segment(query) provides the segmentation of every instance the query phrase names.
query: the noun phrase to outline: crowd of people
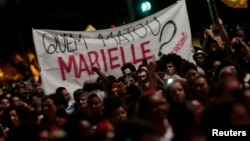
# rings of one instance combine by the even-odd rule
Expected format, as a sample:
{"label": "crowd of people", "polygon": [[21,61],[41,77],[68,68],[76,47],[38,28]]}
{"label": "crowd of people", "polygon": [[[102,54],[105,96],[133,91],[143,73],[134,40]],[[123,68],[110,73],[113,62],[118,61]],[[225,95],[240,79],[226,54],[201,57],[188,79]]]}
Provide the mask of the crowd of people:
{"label": "crowd of people", "polygon": [[133,64],[126,64],[121,67],[122,76],[118,77],[111,75],[105,75],[96,65],[92,69],[98,76],[97,81],[85,80],[82,88],[75,90],[71,95],[65,86],[60,86],[51,94],[46,94],[41,86],[42,81],[27,84],[25,83],[19,83],[13,87],[5,88],[0,98],[0,141],[15,141],[19,140],[42,141],[145,141],[192,141],[196,140],[207,141],[211,140],[212,129],[225,130],[246,130],[246,134],[250,134],[247,127],[250,123],[250,36],[247,25],[243,23],[237,25],[235,35],[232,37],[228,35],[227,31],[224,27],[221,19],[217,19],[218,30],[213,30],[209,28],[204,28],[204,34],[201,38],[201,48],[194,48],[193,58],[194,62],[183,59],[180,55],[173,53],[164,54],[157,60],[154,59],[149,61],[145,60],[136,68]]}

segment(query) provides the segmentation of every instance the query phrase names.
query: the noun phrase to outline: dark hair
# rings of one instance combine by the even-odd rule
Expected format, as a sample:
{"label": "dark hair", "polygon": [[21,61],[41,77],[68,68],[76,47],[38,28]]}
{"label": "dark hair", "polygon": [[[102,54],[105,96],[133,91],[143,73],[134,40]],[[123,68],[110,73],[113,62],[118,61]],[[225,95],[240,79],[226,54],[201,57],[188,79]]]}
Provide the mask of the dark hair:
{"label": "dark hair", "polygon": [[139,65],[137,70],[141,69],[143,67],[147,67],[148,64],[147,59],[143,59],[141,64]]}
{"label": "dark hair", "polygon": [[175,68],[176,71],[178,71],[181,63],[182,63],[182,57],[179,55],[175,53],[167,53],[169,54],[165,54],[159,59],[165,62],[165,66],[167,63],[172,63]]}
{"label": "dark hair", "polygon": [[121,68],[122,73],[124,70],[128,68],[133,72],[137,71],[136,70],[136,67],[131,63],[128,63],[124,64]]}
{"label": "dark hair", "polygon": [[[64,106],[64,99],[63,99],[56,94],[54,93],[47,95],[42,98],[42,103],[44,103],[45,100],[50,99],[51,99],[57,108],[59,108],[57,112],[57,114],[61,117],[66,117],[67,115],[65,108],[61,108],[61,106]],[[43,104],[41,105],[44,106]]]}
{"label": "dark hair", "polygon": [[240,99],[232,97],[224,97],[226,98],[221,98],[213,100],[207,107],[204,112],[203,119],[202,117],[201,124],[201,128],[205,134],[209,135],[210,137],[211,129],[227,129],[232,126],[230,122],[230,117],[232,113],[232,109],[235,104],[242,104],[246,107],[245,103],[240,100]]}
{"label": "dark hair", "polygon": [[97,83],[86,83],[85,85],[84,83],[83,90],[84,91],[88,91],[89,92],[95,90],[103,90],[102,86],[101,86]]}
{"label": "dark hair", "polygon": [[113,75],[108,75],[107,77],[110,82],[116,81],[116,77]]}
{"label": "dark hair", "polygon": [[234,67],[236,72],[237,78],[239,81],[239,82],[243,82],[244,77],[244,73],[243,73],[241,68],[238,66],[237,66],[236,62],[234,62],[230,60],[223,60],[220,66],[216,69],[215,74],[215,80],[218,81],[219,81],[220,77],[219,79],[220,75],[219,77],[221,70],[222,70],[226,67],[228,66],[232,66]]}
{"label": "dark hair", "polygon": [[195,64],[187,61],[184,63],[183,62],[182,68],[182,72],[184,76],[186,73],[187,72],[190,70],[196,70],[197,72],[197,68]]}
{"label": "dark hair", "polygon": [[140,118],[145,118],[143,119],[147,118],[147,114],[149,109],[150,109],[152,105],[150,105],[151,101],[150,103],[151,99],[150,100],[151,96],[153,96],[156,91],[150,90],[149,90],[146,92],[150,94],[146,94],[146,95],[144,94],[141,96],[138,102],[137,116]]}
{"label": "dark hair", "polygon": [[63,94],[63,90],[68,90],[64,87],[58,87],[56,90],[55,94],[59,96],[60,98],[61,100],[62,98],[63,105],[66,109],[68,106],[68,101],[64,98]]}
{"label": "dark hair", "polygon": [[169,121],[173,128],[174,133],[177,138],[179,137],[190,128],[190,125],[194,124],[195,120],[195,111],[193,106],[191,102],[192,101],[186,101],[182,103],[177,103],[170,106],[168,113],[168,117]]}
{"label": "dark hair", "polygon": [[56,94],[63,95],[62,91],[67,89],[64,87],[58,87],[56,90]]}
{"label": "dark hair", "polygon": [[158,71],[162,72],[166,72],[166,65],[164,61],[162,60],[157,60],[156,63],[156,72],[160,72]]}
{"label": "dark hair", "polygon": [[[194,79],[192,83],[194,84],[196,80],[200,78],[204,78],[207,82],[209,86],[209,96],[210,98],[214,96],[215,96],[215,85],[216,83],[211,78],[206,75],[202,74],[201,74],[196,77]],[[208,101],[205,101],[199,97],[196,93],[192,91],[194,94],[194,98],[196,98],[203,103]],[[194,86],[190,89],[195,89],[195,86]]]}
{"label": "dark hair", "polygon": [[114,96],[106,97],[105,97],[103,102],[104,106],[103,112],[104,114],[107,118],[111,118],[114,112],[114,110],[120,107],[123,107],[126,111],[126,107],[125,104],[124,104],[122,99],[118,96],[112,95]]}
{"label": "dark hair", "polygon": [[74,91],[73,94],[74,100],[77,101],[77,100],[80,96],[84,94],[82,90],[83,89],[78,89]]}
{"label": "dark hair", "polygon": [[20,93],[16,92],[14,94],[13,92],[10,98],[10,101],[13,105],[12,99],[13,97],[17,97],[21,100],[23,100]]}
{"label": "dark hair", "polygon": [[115,136],[113,140],[116,141],[129,141],[127,140],[134,141],[139,141],[143,135],[154,134],[155,132],[154,128],[152,123],[140,118],[139,118],[135,117],[137,118],[132,118],[122,122],[117,126],[116,125],[115,132]]}
{"label": "dark hair", "polygon": [[4,122],[7,126],[7,127],[12,128],[14,128],[11,122],[11,118],[10,113],[12,110],[15,110],[17,114],[17,115],[21,122],[23,122],[27,120],[31,120],[32,118],[32,113],[25,107],[20,105],[16,106],[17,105],[13,105],[9,107],[4,110],[3,114],[3,118]]}
{"label": "dark hair", "polygon": [[217,41],[211,37],[209,37],[205,45],[205,50],[204,48],[205,52],[210,52],[210,46],[212,43],[216,43],[214,44],[219,45],[218,42],[219,41]]}
{"label": "dark hair", "polygon": [[249,36],[250,31],[249,28],[248,24],[247,24],[243,22],[239,23],[236,25],[239,26],[243,31],[245,35],[245,36]]}
{"label": "dark hair", "polygon": [[10,99],[6,97],[4,96],[6,95],[1,95],[0,98],[0,103],[3,99],[7,99],[10,103]]}

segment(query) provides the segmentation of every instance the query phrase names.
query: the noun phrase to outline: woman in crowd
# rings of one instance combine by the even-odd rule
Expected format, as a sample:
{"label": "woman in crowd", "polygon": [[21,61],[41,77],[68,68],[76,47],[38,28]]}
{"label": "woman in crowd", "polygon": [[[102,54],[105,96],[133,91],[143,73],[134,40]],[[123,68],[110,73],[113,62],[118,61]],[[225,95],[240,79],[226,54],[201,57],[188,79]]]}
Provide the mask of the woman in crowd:
{"label": "woman in crowd", "polygon": [[87,105],[87,101],[83,91],[82,89],[78,89],[74,91],[73,94],[74,100],[75,102],[74,107],[75,105],[74,109],[74,113],[76,111],[81,111],[85,109]]}
{"label": "woman in crowd", "polygon": [[173,79],[171,83],[169,83],[166,87],[166,91],[165,95],[167,99],[170,104],[181,103],[187,100],[187,99],[191,99],[193,97],[190,91],[190,89],[187,84],[187,82],[179,79]]}
{"label": "woman in crowd", "polygon": [[104,110],[104,116],[108,118],[108,120],[112,123],[110,124],[114,124],[112,125],[115,126],[121,122],[122,121],[126,120],[127,118],[127,110],[125,105],[120,97],[116,96],[112,96],[110,97],[106,97],[104,100],[104,107],[103,112]]}
{"label": "woman in crowd", "polygon": [[206,104],[210,102],[214,95],[215,89],[215,84],[208,76],[204,75],[201,75],[197,76],[194,80],[193,84],[194,84],[193,90],[194,98],[198,100],[204,104],[206,105]]}
{"label": "woman in crowd", "polygon": [[172,128],[167,118],[168,106],[167,100],[160,94],[155,90],[154,89],[150,89],[143,94],[138,104],[138,110],[137,117],[141,118],[153,124],[153,128],[156,134],[156,141],[170,141],[172,140],[174,136]]}
{"label": "woman in crowd", "polygon": [[42,99],[42,106],[43,114],[40,116],[38,116],[42,119],[38,119],[38,122],[39,126],[44,128],[49,129],[50,132],[55,131],[61,128],[67,121],[67,114],[63,104],[64,104],[63,100],[57,95],[53,93],[46,96]]}
{"label": "woman in crowd", "polygon": [[34,140],[32,141],[38,140],[38,131],[39,127],[38,125],[32,117],[30,110],[23,106],[18,105],[20,106],[11,106],[5,109],[3,116],[5,127],[6,128],[8,128],[8,130],[6,133],[7,141],[28,140]]}
{"label": "woman in crowd", "polygon": [[92,83],[85,84],[83,87],[83,91],[86,98],[87,104],[86,109],[85,111],[87,115],[93,119],[95,125],[100,121],[103,119],[103,102],[105,95],[104,91],[101,88],[97,83],[92,82]]}

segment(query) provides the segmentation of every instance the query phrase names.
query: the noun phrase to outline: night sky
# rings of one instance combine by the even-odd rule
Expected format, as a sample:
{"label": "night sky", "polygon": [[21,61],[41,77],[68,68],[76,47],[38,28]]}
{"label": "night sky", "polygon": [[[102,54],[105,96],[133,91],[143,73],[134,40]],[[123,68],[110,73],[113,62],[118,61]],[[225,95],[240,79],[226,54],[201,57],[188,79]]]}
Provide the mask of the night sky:
{"label": "night sky", "polygon": [[[0,29],[1,57],[3,57],[14,52],[23,52],[28,49],[34,49],[32,41],[31,30],[33,28],[64,30],[71,30],[75,31],[80,30],[84,30],[88,24],[92,24],[97,29],[109,28],[112,23],[118,26],[125,22],[129,22],[127,7],[125,0],[118,1],[114,0],[63,0],[5,0],[1,0],[0,7],[0,16],[1,20]],[[200,32],[202,25],[212,23],[207,4],[207,0],[186,0],[190,21],[191,29],[193,33]],[[250,8],[246,9],[236,9],[230,8],[225,5],[219,0],[215,0],[220,18],[230,27],[232,33],[236,23],[241,22],[245,22],[249,23]],[[176,0],[154,0],[156,9],[154,10],[156,11],[168,6]]]}

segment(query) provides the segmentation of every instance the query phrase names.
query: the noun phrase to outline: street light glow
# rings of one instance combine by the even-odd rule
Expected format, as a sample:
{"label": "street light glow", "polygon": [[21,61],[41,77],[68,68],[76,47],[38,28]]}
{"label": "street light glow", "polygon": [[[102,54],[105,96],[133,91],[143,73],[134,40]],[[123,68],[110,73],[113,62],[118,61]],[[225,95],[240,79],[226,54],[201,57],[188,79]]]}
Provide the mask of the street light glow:
{"label": "street light glow", "polygon": [[146,1],[144,2],[143,2],[141,6],[142,12],[146,12],[150,10],[151,10],[151,3],[147,1]]}

